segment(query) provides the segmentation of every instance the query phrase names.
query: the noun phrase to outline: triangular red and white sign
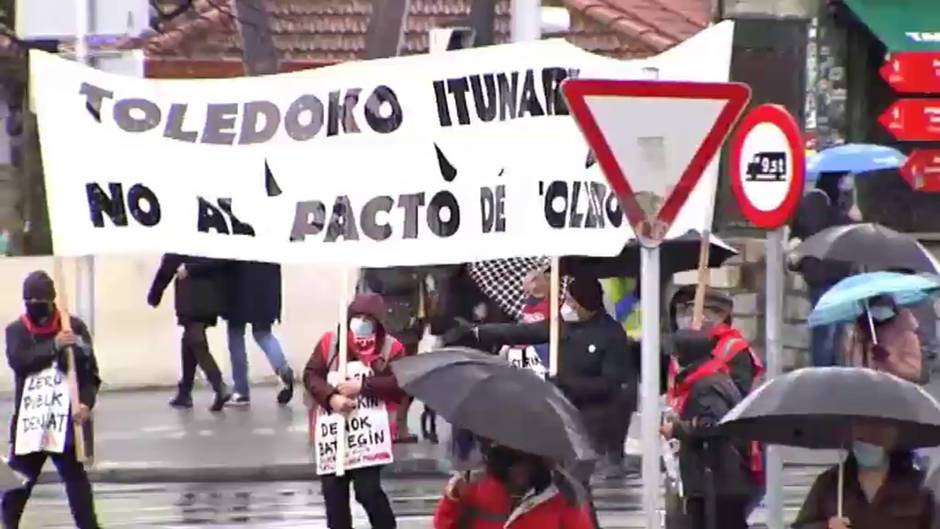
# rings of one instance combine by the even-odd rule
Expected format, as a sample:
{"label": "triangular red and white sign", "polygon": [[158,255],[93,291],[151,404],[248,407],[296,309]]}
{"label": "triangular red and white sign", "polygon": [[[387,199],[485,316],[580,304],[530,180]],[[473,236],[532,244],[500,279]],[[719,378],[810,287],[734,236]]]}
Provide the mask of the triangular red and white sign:
{"label": "triangular red and white sign", "polygon": [[627,217],[638,237],[648,240],[661,241],[702,175],[724,142],[749,101],[751,92],[747,85],[738,83],[711,83],[574,79],[563,82],[562,89],[570,110],[586,138],[607,180],[620,199]]}

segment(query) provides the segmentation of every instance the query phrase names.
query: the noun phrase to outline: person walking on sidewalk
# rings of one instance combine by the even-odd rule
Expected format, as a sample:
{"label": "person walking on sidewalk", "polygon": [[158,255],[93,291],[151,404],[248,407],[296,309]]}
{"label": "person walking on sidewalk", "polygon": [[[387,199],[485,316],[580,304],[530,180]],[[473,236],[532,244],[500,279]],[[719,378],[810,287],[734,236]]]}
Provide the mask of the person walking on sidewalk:
{"label": "person walking on sidewalk", "polygon": [[294,374],[286,359],[280,343],[272,332],[272,325],[280,320],[282,305],[282,281],[280,264],[242,261],[229,261],[226,290],[228,297],[223,317],[227,320],[227,333],[235,395],[229,404],[233,406],[247,406],[250,402],[250,393],[245,335],[247,324],[251,325],[253,338],[264,353],[283,386],[277,394],[277,402],[283,406],[292,400],[294,388]]}
{"label": "person walking on sidewalk", "polygon": [[[8,362],[15,375],[15,405],[11,426],[11,456],[8,465],[28,478],[23,487],[7,491],[3,496],[2,503],[3,528],[18,529],[22,514],[47,458],[51,458],[65,486],[75,525],[79,529],[96,529],[100,528],[95,512],[92,487],[83,464],[76,459],[73,429],[88,420],[94,407],[100,383],[97,364],[92,347],[92,340],[86,325],[79,318],[71,317],[71,331],[63,329],[60,313],[54,302],[56,295],[53,281],[45,272],[37,271],[27,277],[22,288],[26,313],[6,327],[6,351]],[[44,451],[15,455],[18,415],[26,381],[32,376],[55,365],[62,371],[66,371],[65,348],[73,346],[80,403],[79,410],[72,410],[72,420],[66,426],[66,439],[62,453],[48,453]]]}
{"label": "person walking on sidewalk", "polygon": [[193,406],[192,393],[197,365],[202,370],[215,392],[215,397],[209,411],[220,412],[232,396],[210,351],[206,333],[207,328],[215,325],[224,307],[224,262],[212,259],[174,254],[165,254],[148,293],[148,303],[154,308],[160,305],[164,291],[172,280],[175,284],[175,307],[178,323],[183,329],[181,344],[181,376],[177,394],[170,402],[170,406],[178,408],[189,408]]}
{"label": "person walking on sidewalk", "polygon": [[[372,370],[373,375],[360,380],[347,380],[334,386],[327,381],[328,375],[338,367],[338,340],[335,332],[327,332],[318,342],[305,368],[303,378],[304,386],[316,403],[329,411],[343,413],[354,410],[359,395],[384,400],[389,414],[390,427],[393,437],[395,430],[395,409],[403,394],[390,368],[391,362],[405,355],[405,349],[397,339],[386,332],[383,322],[387,309],[381,296],[373,293],[358,294],[348,308],[349,337],[346,355],[349,361],[359,361]],[[320,476],[329,529],[353,529],[348,490],[352,482],[356,499],[365,509],[373,529],[395,529],[396,521],[388,499],[381,485],[381,465],[348,470],[343,476],[329,475]]]}

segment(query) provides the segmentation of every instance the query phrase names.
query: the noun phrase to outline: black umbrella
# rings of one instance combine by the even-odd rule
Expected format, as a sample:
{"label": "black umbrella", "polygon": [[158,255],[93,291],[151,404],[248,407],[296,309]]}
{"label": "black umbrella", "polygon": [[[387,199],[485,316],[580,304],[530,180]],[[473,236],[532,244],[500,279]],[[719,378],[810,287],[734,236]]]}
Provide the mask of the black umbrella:
{"label": "black umbrella", "polygon": [[[625,246],[619,255],[612,257],[594,257],[576,256],[562,257],[561,262],[562,273],[573,275],[584,271],[599,278],[620,277],[640,277],[640,245],[634,240]],[[701,242],[701,234],[693,229],[679,237],[665,241],[660,245],[662,274],[664,278],[675,273],[697,269]],[[733,247],[713,235],[709,235],[710,242],[708,268],[721,267],[727,260],[739,253]]]}
{"label": "black umbrella", "polygon": [[827,367],[800,369],[771,380],[753,392],[725,416],[718,430],[726,435],[775,444],[813,448],[846,448],[853,439],[853,427],[862,424],[892,426],[895,448],[907,449],[940,445],[940,404],[919,386],[889,374],[864,368]]}
{"label": "black umbrella", "polygon": [[449,422],[502,445],[529,453],[564,461],[592,460],[596,457],[577,410],[555,386],[528,370],[514,368],[500,358],[467,348],[450,348],[394,361],[391,367],[401,388],[434,410]]}
{"label": "black umbrella", "polygon": [[812,257],[822,260],[838,261],[854,263],[870,271],[898,269],[907,269],[917,272],[940,274],[940,265],[930,252],[912,237],[875,223],[864,223],[837,226],[823,230],[808,238],[794,250],[801,257]]}

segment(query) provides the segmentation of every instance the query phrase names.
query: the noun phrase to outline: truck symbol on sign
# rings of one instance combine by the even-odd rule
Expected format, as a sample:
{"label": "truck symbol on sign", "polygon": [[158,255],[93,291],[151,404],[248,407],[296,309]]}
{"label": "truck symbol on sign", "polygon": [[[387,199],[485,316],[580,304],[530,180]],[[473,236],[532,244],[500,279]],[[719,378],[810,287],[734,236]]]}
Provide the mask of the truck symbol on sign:
{"label": "truck symbol on sign", "polygon": [[788,171],[786,157],[786,153],[782,152],[759,152],[753,155],[752,161],[748,163],[746,173],[748,181],[783,181]]}

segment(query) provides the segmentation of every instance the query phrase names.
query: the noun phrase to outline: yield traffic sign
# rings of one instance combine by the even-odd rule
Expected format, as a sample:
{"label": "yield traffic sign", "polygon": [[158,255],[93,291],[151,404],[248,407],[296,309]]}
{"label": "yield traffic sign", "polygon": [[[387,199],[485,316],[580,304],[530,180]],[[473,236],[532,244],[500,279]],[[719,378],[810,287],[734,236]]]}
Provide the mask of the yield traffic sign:
{"label": "yield traffic sign", "polygon": [[619,198],[630,224],[640,241],[650,245],[661,242],[702,175],[722,145],[750,98],[749,86],[737,83],[711,83],[574,79],[563,82],[562,89],[570,110],[596,157],[607,180]]}
{"label": "yield traffic sign", "polygon": [[911,52],[892,55],[879,70],[881,76],[896,92],[905,93],[940,94],[940,53]]}
{"label": "yield traffic sign", "polygon": [[930,192],[940,192],[940,150],[915,150],[908,158],[907,162],[900,168],[900,174],[915,191]]}
{"label": "yield traffic sign", "polygon": [[767,229],[777,229],[788,222],[798,207],[803,190],[805,178],[805,152],[799,128],[794,118],[783,107],[776,105],[761,105],[745,117],[734,136],[731,145],[731,186],[742,213],[756,227]]}
{"label": "yield traffic sign", "polygon": [[895,138],[901,141],[940,141],[940,99],[903,99],[896,102],[877,119]]}

